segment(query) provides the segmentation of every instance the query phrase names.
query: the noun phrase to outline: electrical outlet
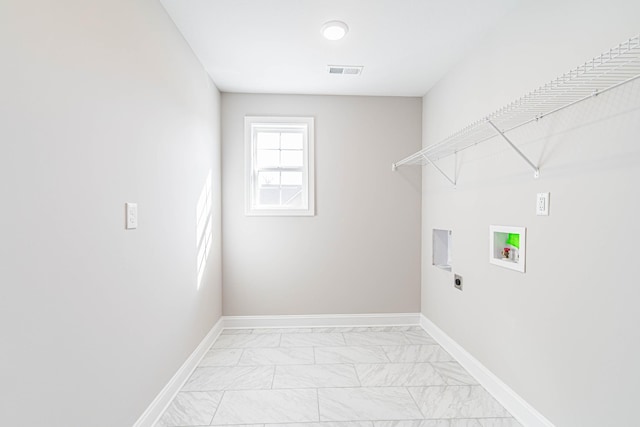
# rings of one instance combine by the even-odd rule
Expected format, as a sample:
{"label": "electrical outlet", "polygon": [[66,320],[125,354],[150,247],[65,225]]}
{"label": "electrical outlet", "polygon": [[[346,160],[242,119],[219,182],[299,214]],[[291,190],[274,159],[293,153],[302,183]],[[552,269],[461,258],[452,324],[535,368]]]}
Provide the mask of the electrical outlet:
{"label": "electrical outlet", "polygon": [[138,225],[138,218],[137,203],[126,203],[126,229],[136,229]]}
{"label": "electrical outlet", "polygon": [[460,275],[456,274],[454,274],[454,287],[462,291],[462,278]]}
{"label": "electrical outlet", "polygon": [[549,216],[549,199],[550,193],[537,193],[536,211],[536,215],[541,216]]}

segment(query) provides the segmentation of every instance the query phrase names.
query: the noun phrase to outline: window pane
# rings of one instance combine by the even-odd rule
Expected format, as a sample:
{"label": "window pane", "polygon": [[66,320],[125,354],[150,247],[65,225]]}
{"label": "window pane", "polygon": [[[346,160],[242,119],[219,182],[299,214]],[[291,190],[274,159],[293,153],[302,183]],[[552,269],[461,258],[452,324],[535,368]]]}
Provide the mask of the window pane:
{"label": "window pane", "polygon": [[258,185],[260,188],[266,186],[280,186],[280,172],[258,172]]}
{"label": "window pane", "polygon": [[272,167],[276,167],[280,166],[280,150],[263,150],[259,149],[257,152],[257,167],[259,168]]}
{"label": "window pane", "polygon": [[290,149],[303,150],[303,133],[282,133],[281,136],[282,149]]}
{"label": "window pane", "polygon": [[281,184],[283,185],[292,186],[302,186],[302,172],[282,172]]}
{"label": "window pane", "polygon": [[282,187],[282,205],[293,208],[298,208],[302,207],[302,187]]}
{"label": "window pane", "polygon": [[260,205],[280,205],[280,172],[259,172],[258,175],[257,203]]}
{"label": "window pane", "polygon": [[283,150],[281,153],[281,166],[303,167],[303,150]]}
{"label": "window pane", "polygon": [[258,196],[258,204],[263,206],[265,205],[280,206],[280,186],[274,186],[267,188],[260,188]]}
{"label": "window pane", "polygon": [[279,149],[279,140],[280,134],[272,132],[257,132],[257,147],[260,151],[260,149]]}

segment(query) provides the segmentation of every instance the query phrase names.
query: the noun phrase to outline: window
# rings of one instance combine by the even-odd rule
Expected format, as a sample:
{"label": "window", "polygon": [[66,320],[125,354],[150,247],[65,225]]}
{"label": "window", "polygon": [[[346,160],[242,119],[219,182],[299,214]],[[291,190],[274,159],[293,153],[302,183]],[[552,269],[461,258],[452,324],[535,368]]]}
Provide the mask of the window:
{"label": "window", "polygon": [[314,215],[314,192],[313,153],[314,119],[309,117],[245,117],[246,194],[245,211],[246,215],[281,215],[285,216],[304,215],[309,216]]}

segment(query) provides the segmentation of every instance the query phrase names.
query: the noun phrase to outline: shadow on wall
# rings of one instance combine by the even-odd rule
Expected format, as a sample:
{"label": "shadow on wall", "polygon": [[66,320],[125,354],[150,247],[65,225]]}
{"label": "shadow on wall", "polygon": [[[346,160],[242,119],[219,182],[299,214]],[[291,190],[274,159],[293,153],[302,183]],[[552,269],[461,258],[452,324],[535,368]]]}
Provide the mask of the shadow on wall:
{"label": "shadow on wall", "polygon": [[196,226],[197,264],[197,288],[199,290],[204,273],[209,255],[212,242],[212,193],[211,195],[212,181],[211,170],[210,170],[205,181],[198,200],[196,209],[197,219]]}
{"label": "shadow on wall", "polygon": [[[607,143],[615,143],[619,138],[619,133],[630,126],[637,125],[636,121],[637,113],[640,109],[640,81],[636,80],[606,93],[591,98],[580,104],[558,114],[542,126],[541,136],[537,137],[545,142],[539,157],[539,165],[543,166],[553,155],[556,150],[569,139],[563,137],[576,131],[589,128],[602,123],[608,123],[604,131],[607,138]],[[532,143],[536,140],[532,138]]]}
{"label": "shadow on wall", "polygon": [[417,192],[420,193],[422,190],[422,171],[420,167],[406,167],[402,168],[398,168],[396,171],[392,172],[399,175]]}

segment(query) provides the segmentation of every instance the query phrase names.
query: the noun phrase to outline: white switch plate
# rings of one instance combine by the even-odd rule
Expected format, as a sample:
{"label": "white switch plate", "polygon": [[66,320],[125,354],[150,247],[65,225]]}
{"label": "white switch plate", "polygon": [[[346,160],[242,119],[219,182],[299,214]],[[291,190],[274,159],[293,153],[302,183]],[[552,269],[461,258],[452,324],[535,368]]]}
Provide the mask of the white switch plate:
{"label": "white switch plate", "polygon": [[137,203],[126,203],[126,229],[136,229],[138,225],[138,216]]}
{"label": "white switch plate", "polygon": [[537,193],[536,210],[536,215],[541,216],[549,216],[549,199],[550,193]]}

